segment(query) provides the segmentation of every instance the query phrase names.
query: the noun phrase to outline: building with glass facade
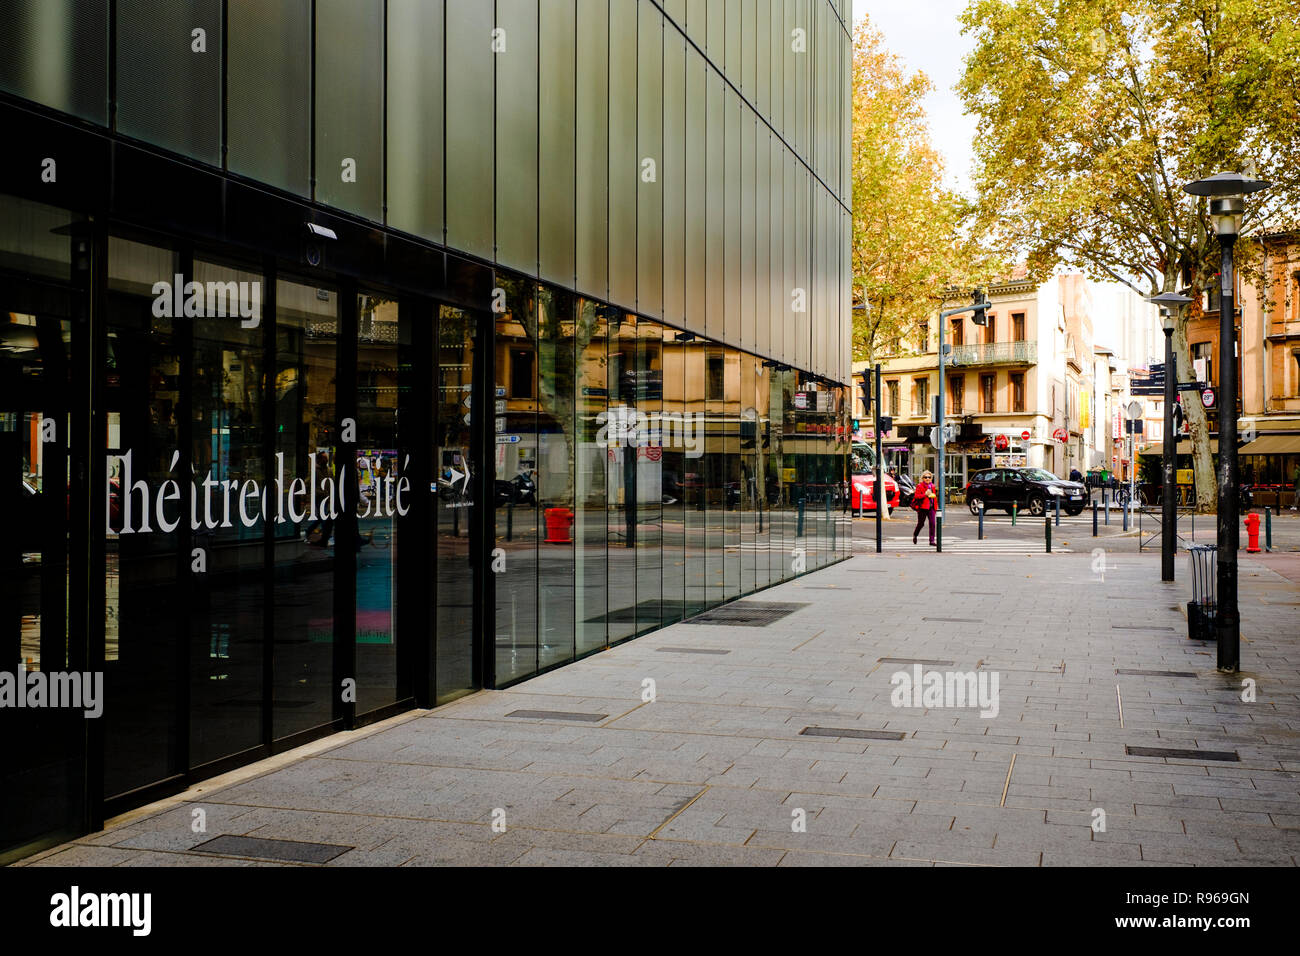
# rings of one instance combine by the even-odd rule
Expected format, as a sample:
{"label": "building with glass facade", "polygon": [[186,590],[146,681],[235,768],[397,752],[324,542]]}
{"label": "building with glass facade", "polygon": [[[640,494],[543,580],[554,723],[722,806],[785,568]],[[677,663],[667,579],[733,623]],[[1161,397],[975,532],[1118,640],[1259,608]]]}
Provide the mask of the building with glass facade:
{"label": "building with glass facade", "polygon": [[848,556],[845,489],[848,440],[850,43],[848,0],[1,0],[0,10],[0,340],[0,469],[6,533],[0,536],[0,858],[12,858],[223,770],[398,712],[509,684]]}

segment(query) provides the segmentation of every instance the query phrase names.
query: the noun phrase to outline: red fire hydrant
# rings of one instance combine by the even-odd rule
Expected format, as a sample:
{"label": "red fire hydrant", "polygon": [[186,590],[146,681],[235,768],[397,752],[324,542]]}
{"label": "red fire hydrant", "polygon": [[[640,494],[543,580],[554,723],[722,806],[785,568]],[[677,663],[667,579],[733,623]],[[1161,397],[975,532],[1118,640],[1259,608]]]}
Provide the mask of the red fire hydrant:
{"label": "red fire hydrant", "polygon": [[569,531],[570,527],[574,522],[574,512],[566,508],[546,508],[545,513],[545,518],[547,533],[545,543],[572,544]]}
{"label": "red fire hydrant", "polygon": [[1248,535],[1248,553],[1260,553],[1259,540],[1259,534],[1260,518],[1258,514],[1254,513],[1249,513],[1244,519]]}

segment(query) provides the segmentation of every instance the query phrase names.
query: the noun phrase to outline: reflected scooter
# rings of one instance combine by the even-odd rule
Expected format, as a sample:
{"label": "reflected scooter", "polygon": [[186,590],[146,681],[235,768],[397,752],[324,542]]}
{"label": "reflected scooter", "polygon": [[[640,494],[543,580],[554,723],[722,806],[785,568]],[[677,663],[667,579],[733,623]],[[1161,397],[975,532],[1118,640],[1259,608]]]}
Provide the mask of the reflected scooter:
{"label": "reflected scooter", "polygon": [[511,503],[518,505],[533,505],[537,503],[537,487],[531,471],[522,471],[510,480],[497,479],[495,483],[495,502],[497,507],[503,507]]}

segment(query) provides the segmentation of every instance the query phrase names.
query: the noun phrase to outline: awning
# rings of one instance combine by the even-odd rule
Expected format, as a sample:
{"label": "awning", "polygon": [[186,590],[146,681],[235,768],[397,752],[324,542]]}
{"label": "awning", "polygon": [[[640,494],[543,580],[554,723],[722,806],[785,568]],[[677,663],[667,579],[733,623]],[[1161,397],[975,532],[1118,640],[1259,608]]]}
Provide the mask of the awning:
{"label": "awning", "polygon": [[[1175,455],[1188,455],[1192,453],[1192,441],[1188,438],[1182,438],[1177,443]],[[1163,443],[1156,443],[1140,451],[1137,454],[1144,456],[1163,454]],[[1210,450],[1212,454],[1218,454],[1218,438],[1210,439]]]}
{"label": "awning", "polygon": [[1300,454],[1300,435],[1262,435],[1239,449],[1238,455],[1291,454]]}

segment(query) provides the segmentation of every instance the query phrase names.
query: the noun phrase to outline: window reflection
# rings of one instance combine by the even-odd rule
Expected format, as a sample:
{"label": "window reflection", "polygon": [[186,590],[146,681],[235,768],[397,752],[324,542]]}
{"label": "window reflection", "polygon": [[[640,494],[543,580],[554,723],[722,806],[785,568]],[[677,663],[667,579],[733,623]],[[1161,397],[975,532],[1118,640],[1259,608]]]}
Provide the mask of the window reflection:
{"label": "window reflection", "polygon": [[334,565],[334,527],[340,515],[339,483],[347,479],[345,463],[338,459],[336,425],[336,356],[338,345],[338,292],[280,279],[277,285],[274,470],[268,479],[278,483],[274,506],[267,509],[275,521],[275,649],[273,731],[276,739],[326,723],[333,719]]}

